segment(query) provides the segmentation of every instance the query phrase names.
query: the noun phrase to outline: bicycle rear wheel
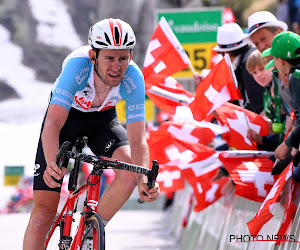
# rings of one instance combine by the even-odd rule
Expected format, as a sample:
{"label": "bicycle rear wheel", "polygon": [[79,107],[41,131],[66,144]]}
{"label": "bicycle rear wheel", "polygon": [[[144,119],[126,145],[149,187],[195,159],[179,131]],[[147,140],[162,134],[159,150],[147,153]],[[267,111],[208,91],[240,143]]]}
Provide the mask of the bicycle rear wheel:
{"label": "bicycle rear wheel", "polygon": [[79,249],[86,250],[93,250],[91,249],[104,250],[105,248],[105,232],[103,223],[101,217],[97,214],[95,214],[88,218],[86,223],[84,227],[84,231],[82,241],[81,248]]}

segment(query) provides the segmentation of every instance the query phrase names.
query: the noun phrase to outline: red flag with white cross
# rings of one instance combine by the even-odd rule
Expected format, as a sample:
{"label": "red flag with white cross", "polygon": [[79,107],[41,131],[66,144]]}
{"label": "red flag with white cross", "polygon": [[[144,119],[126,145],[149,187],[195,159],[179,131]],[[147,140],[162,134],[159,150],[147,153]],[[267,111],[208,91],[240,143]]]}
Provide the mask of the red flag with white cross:
{"label": "red flag with white cross", "polygon": [[166,132],[171,134],[177,138],[180,139],[195,143],[200,143],[204,145],[206,145],[212,141],[212,139],[223,132],[222,128],[218,125],[206,122],[202,122],[194,123],[190,122],[186,122],[166,121],[168,122],[163,122],[158,128],[159,131],[166,131]]}
{"label": "red flag with white cross", "polygon": [[284,185],[286,182],[291,176],[291,169],[293,166],[292,162],[280,175],[265,199],[257,213],[253,219],[247,223],[247,225],[251,235],[258,235],[259,232],[263,225],[269,221],[273,216],[272,211],[271,213],[272,208],[279,198]]}
{"label": "red flag with white cross", "polygon": [[223,137],[226,141],[228,145],[237,149],[242,150],[256,150],[256,144],[251,141],[247,138],[247,132],[248,126],[258,134],[261,136],[268,136],[268,124],[266,120],[262,117],[254,112],[247,110],[246,109],[244,113],[242,108],[238,106],[228,102],[223,104],[223,105],[216,109],[216,119],[220,121],[223,126],[227,126],[229,130],[228,132],[223,134]]}
{"label": "red flag with white cross", "polygon": [[180,167],[190,163],[208,158],[213,155],[214,155],[215,151],[203,145],[198,143],[194,143],[178,139],[165,131],[149,131],[149,137],[148,141],[150,153],[150,158],[157,160],[160,164],[164,164],[168,166],[176,166]]}
{"label": "red flag with white cross", "polygon": [[186,91],[180,83],[172,77],[169,76],[160,82],[153,85],[153,82],[148,83],[146,80],[146,87],[145,85],[147,95],[153,102],[158,108],[164,111],[173,115],[176,113],[176,108],[179,106],[188,106],[195,98],[194,94],[188,91]]}
{"label": "red flag with white cross", "polygon": [[219,63],[214,66],[209,73],[204,79],[198,86],[196,90],[196,97],[194,101],[189,105],[192,111],[194,119],[200,121],[202,120],[225,102],[232,100],[237,100],[241,99],[241,95],[234,82],[229,68],[224,57]]}
{"label": "red flag with white cross", "polygon": [[145,78],[145,82],[149,84],[154,85],[161,83],[167,77],[188,67],[189,65],[189,59],[180,43],[174,34],[168,23],[164,17],[162,17],[157,26],[153,34],[148,47],[146,54],[142,72]]}
{"label": "red flag with white cross", "polygon": [[273,186],[275,182],[274,176],[271,173],[274,164],[275,163],[266,157],[245,157],[241,158],[235,157],[225,157],[226,153],[227,152],[219,154],[219,160],[223,163],[229,174],[235,184],[236,189],[235,194],[251,200],[259,202],[263,202],[265,198]]}
{"label": "red flag with white cross", "polygon": [[277,233],[277,235],[281,235],[276,242],[275,246],[276,244],[277,246],[280,242],[281,241],[280,238],[283,239],[286,232],[288,228],[291,223],[294,216],[297,210],[297,206],[294,203],[294,198],[295,184],[292,178],[291,182],[291,186],[288,200],[285,206],[285,210],[283,218],[282,223]]}
{"label": "red flag with white cross", "polygon": [[194,208],[194,211],[197,212],[201,211],[212,204],[224,195],[221,192],[223,186],[228,182],[229,178],[230,177],[224,177],[216,181],[213,182],[207,181],[213,178],[216,174],[217,170],[208,173],[202,176],[197,183],[192,184],[193,189],[195,197],[197,201],[197,203]]}
{"label": "red flag with white cross", "polygon": [[162,164],[163,165],[160,165],[159,173],[157,177],[157,182],[159,183],[160,191],[163,192],[174,192],[178,190],[183,189],[185,186],[185,181],[184,177],[183,177],[180,169],[176,166],[166,166]]}
{"label": "red flag with white cross", "polygon": [[[227,178],[223,178],[215,182],[210,182],[210,181],[216,173],[221,164],[215,151],[199,143],[194,143],[179,139],[165,131],[156,130],[158,131],[150,131],[148,141],[150,152],[150,158],[156,160],[165,167],[172,166],[177,166],[180,170],[182,175],[193,187],[198,204],[195,208],[195,211],[200,211],[214,202],[221,197],[220,191],[223,185],[227,182]],[[159,175],[158,176],[159,180],[164,178]]]}
{"label": "red flag with white cross", "polygon": [[228,176],[212,182],[211,179],[216,175],[218,170],[222,165],[218,158],[218,154],[213,155],[202,159],[198,159],[191,163],[179,165],[183,175],[192,187],[194,192],[197,203],[194,208],[194,212],[199,212],[215,202],[222,196],[221,191],[222,187],[228,182]]}

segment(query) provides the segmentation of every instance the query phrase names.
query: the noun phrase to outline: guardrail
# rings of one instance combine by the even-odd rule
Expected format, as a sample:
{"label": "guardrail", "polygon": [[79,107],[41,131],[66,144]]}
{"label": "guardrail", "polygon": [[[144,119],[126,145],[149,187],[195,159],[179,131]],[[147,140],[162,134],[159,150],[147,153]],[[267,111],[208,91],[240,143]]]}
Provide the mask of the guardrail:
{"label": "guardrail", "polygon": [[[300,249],[300,215],[299,202],[300,184],[295,186],[296,192],[296,201],[294,201],[298,208],[292,223],[285,235],[293,235],[296,242],[282,242],[275,247],[275,241],[255,241],[251,236],[246,223],[253,219],[260,207],[261,203],[252,201],[235,195],[224,196],[212,205],[199,212],[194,212],[193,208],[195,204],[195,199],[193,200],[192,209],[185,227],[183,225],[183,221],[187,213],[189,206],[189,199],[192,188],[187,184],[185,189],[176,192],[169,223],[172,231],[180,245],[182,250],[210,250],[261,249],[276,249],[280,250],[293,249]],[[278,231],[282,221],[286,202],[290,185],[285,185],[280,201],[276,203],[272,209],[273,218],[263,226],[259,233],[265,239],[274,238]],[[243,241],[237,240],[233,237],[242,237]]]}

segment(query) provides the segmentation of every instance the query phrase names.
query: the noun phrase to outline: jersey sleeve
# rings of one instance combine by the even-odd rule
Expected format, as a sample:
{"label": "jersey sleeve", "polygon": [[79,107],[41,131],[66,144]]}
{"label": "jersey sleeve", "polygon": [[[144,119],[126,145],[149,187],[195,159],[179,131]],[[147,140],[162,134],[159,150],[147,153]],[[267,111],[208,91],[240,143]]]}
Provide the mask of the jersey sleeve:
{"label": "jersey sleeve", "polygon": [[120,94],[122,98],[126,100],[126,120],[127,124],[137,121],[145,121],[145,86],[144,79],[143,75],[141,71],[135,64],[129,66],[127,71],[122,82],[122,86],[120,90]]}
{"label": "jersey sleeve", "polygon": [[74,57],[69,60],[64,66],[60,75],[56,81],[56,85],[52,93],[52,97],[50,103],[50,104],[56,104],[66,108],[68,110],[70,110],[74,97],[76,92],[82,90],[86,87],[87,83],[91,70],[91,62],[89,58],[79,57]]}

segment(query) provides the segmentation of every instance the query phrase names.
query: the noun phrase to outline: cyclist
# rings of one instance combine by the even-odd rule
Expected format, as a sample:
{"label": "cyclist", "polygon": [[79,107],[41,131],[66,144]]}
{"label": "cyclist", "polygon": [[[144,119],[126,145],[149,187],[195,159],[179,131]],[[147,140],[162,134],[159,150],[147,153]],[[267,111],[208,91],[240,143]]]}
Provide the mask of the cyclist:
{"label": "cyclist", "polygon": [[[149,162],[149,152],[145,136],[145,109],[144,100],[145,96],[143,75],[138,67],[132,60],[132,50],[136,43],[135,35],[130,25],[119,19],[104,19],[90,28],[88,39],[88,46],[84,46],[74,51],[66,57],[62,65],[62,70],[54,85],[50,102],[42,127],[40,139],[38,144],[34,177],[34,201],[30,219],[25,233],[23,245],[24,250],[43,249],[45,237],[55,217],[60,195],[60,185],[52,179],[52,175],[56,180],[62,178],[66,170],[60,170],[56,164],[56,155],[61,144],[68,139],[73,145],[79,136],[89,136],[89,146],[96,155],[102,155],[148,168]],[[138,187],[140,198],[146,202],[155,201],[159,194],[159,188],[157,182],[154,188],[148,189],[146,176],[125,171],[118,170],[114,180],[106,190],[99,201],[98,211],[105,225],[129,198],[136,184]],[[126,99],[127,132],[118,121],[115,105],[121,99]]]}

